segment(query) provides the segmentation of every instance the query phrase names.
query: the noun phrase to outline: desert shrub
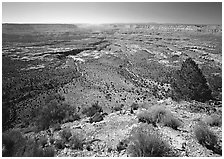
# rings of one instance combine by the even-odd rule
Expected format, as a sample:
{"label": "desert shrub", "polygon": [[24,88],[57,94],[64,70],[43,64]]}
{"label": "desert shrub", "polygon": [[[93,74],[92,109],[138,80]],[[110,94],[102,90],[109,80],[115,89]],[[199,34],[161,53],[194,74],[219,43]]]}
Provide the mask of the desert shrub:
{"label": "desert shrub", "polygon": [[54,157],[55,153],[54,148],[52,147],[48,147],[42,148],[42,146],[39,141],[38,143],[36,139],[29,139],[26,144],[26,148],[25,146],[23,157]]}
{"label": "desert shrub", "polygon": [[[4,132],[6,130],[13,125],[10,125],[13,123],[11,122],[15,119],[12,119],[12,113],[11,113],[13,109],[12,110],[12,106],[9,105],[11,104],[2,103],[2,127]],[[4,95],[2,98],[4,99]]]}
{"label": "desert shrub", "polygon": [[49,141],[51,145],[54,144],[55,140],[52,136]]}
{"label": "desert shrub", "polygon": [[72,134],[70,129],[65,129],[61,131],[60,135],[63,140],[67,142],[69,141],[69,139],[72,135]]}
{"label": "desert shrub", "polygon": [[55,155],[55,151],[53,147],[46,147],[43,151],[43,155],[44,153],[43,157],[54,157]]}
{"label": "desert shrub", "polygon": [[2,153],[3,156],[6,157],[21,157],[23,155],[23,151],[26,141],[24,137],[22,135],[18,130],[13,130],[2,134],[2,142],[4,149]]}
{"label": "desert shrub", "polygon": [[213,132],[209,130],[205,123],[204,123],[200,121],[200,122],[197,123],[194,128],[194,133],[196,138],[201,145],[206,147],[207,148],[212,150],[216,153],[221,154],[222,152],[220,151],[223,151],[219,148],[218,143],[218,138]]}
{"label": "desert shrub", "polygon": [[160,106],[155,106],[150,109],[150,113],[152,117],[152,121],[156,123],[161,123],[165,126],[172,127],[170,128],[177,129],[177,127],[181,126],[181,122],[176,118],[174,117],[170,111],[165,109],[164,107]]}
{"label": "desert shrub", "polygon": [[169,156],[169,155],[171,151],[170,146],[166,142],[162,140],[159,134],[152,130],[154,129],[148,125],[145,125],[145,124],[132,130],[130,138],[130,141],[127,150],[128,154],[132,157],[158,157]]}
{"label": "desert shrub", "polygon": [[84,140],[83,136],[79,133],[75,133],[75,135],[74,133],[70,139],[69,144],[72,149],[78,149],[82,150],[83,148]]}
{"label": "desert shrub", "polygon": [[70,114],[74,113],[74,109],[72,107],[65,103],[59,100],[55,99],[53,100],[50,101],[50,102],[43,106],[39,112],[39,115],[37,119],[37,124],[40,130],[44,130],[49,128],[49,126],[58,123],[62,123],[62,121],[66,118],[68,114]]}
{"label": "desert shrub", "polygon": [[172,116],[172,114],[171,114],[167,116],[166,115],[165,121],[163,121],[164,126],[167,126],[172,128],[176,130],[178,130],[176,129],[182,125],[182,124],[179,119],[176,118]]}
{"label": "desert shrub", "polygon": [[2,135],[2,156],[4,157],[8,157],[12,156],[13,152],[13,147],[15,143],[14,142],[10,137],[8,134],[4,133]]}
{"label": "desert shrub", "polygon": [[171,81],[171,86],[173,90],[172,97],[174,100],[178,100],[177,101],[182,99],[187,100],[194,100],[204,102],[212,98],[211,94],[212,92],[209,87],[207,83],[206,79],[202,73],[202,72],[196,63],[190,58],[189,58],[185,60],[182,65],[181,70],[178,70],[175,72]]}
{"label": "desert shrub", "polygon": [[46,136],[42,136],[39,138],[39,142],[41,146],[41,147],[45,147],[47,145],[48,141],[47,137]]}
{"label": "desert shrub", "polygon": [[12,131],[5,133],[3,133],[2,138],[2,143],[4,148],[3,153],[2,152],[3,157],[52,157],[54,156],[54,152],[52,148],[46,148],[42,149],[43,145],[46,145],[46,138],[40,138],[39,142],[36,141],[38,140],[32,139],[25,139],[20,132],[16,130],[12,130]]}
{"label": "desert shrub", "polygon": [[152,119],[150,115],[149,111],[145,111],[147,110],[143,111],[137,114],[137,117],[139,122],[148,123],[152,123]]}
{"label": "desert shrub", "polygon": [[144,112],[138,114],[137,117],[138,118],[140,122],[144,122],[154,124],[152,125],[156,126],[156,123],[160,123],[164,125],[165,126],[172,127],[170,128],[176,129],[180,126],[182,125],[180,121],[172,115],[172,113],[164,108],[165,107],[159,106],[152,106],[148,111],[144,111]]}
{"label": "desert shrub", "polygon": [[84,108],[82,112],[84,115],[85,113],[87,117],[91,117],[92,116],[97,112],[103,112],[103,110],[101,106],[99,106],[98,102],[95,103],[91,105],[93,106],[86,108]]}
{"label": "desert shrub", "polygon": [[212,114],[211,116],[205,118],[204,121],[205,123],[211,126],[221,126],[222,124],[222,117],[216,114]]}
{"label": "desert shrub", "polygon": [[119,152],[127,148],[128,147],[128,143],[129,141],[125,139],[124,139],[122,140],[118,143],[118,144],[116,148],[118,152]]}
{"label": "desert shrub", "polygon": [[54,145],[56,145],[54,146],[58,149],[64,149],[65,145],[65,141],[61,140],[56,140]]}

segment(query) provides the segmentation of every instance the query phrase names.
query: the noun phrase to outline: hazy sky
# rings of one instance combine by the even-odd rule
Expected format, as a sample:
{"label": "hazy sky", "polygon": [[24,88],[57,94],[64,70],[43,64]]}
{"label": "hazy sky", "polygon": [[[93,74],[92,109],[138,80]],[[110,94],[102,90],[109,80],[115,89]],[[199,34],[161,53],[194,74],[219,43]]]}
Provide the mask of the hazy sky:
{"label": "hazy sky", "polygon": [[153,2],[123,2],[125,3],[117,2],[108,3],[98,2],[93,3],[87,2],[82,3],[74,2],[65,3],[63,2],[51,3],[41,2],[37,3],[21,2],[2,2],[2,19],[3,23],[133,23],[144,22],[171,23],[205,24],[222,24],[222,2],[217,3],[201,2],[197,3],[191,2],[182,3],[184,2],[161,2],[157,3]]}

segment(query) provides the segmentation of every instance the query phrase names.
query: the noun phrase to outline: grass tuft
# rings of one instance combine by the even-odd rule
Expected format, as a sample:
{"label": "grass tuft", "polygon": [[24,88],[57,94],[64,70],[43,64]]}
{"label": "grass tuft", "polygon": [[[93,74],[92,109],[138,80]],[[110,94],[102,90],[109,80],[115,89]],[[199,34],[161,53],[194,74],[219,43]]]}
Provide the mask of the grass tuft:
{"label": "grass tuft", "polygon": [[196,138],[201,145],[211,150],[215,153],[218,153],[216,154],[222,155],[222,149],[218,144],[218,138],[213,132],[208,129],[207,125],[203,122],[200,121],[195,125],[194,129],[194,133]]}
{"label": "grass tuft", "polygon": [[165,107],[159,106],[154,106],[149,109],[150,110],[144,111],[142,112],[137,115],[138,120],[139,118],[139,122],[152,123],[155,127],[157,123],[160,123],[164,125],[172,128],[176,130],[176,129],[182,125],[180,121],[172,115],[172,113],[164,108]]}
{"label": "grass tuft", "polygon": [[170,146],[166,142],[162,140],[158,133],[152,130],[154,129],[148,125],[143,124],[143,125],[139,127],[134,129],[131,133],[130,142],[127,149],[128,154],[132,157],[161,157],[170,156],[170,152],[171,152]]}
{"label": "grass tuft", "polygon": [[209,145],[207,146],[213,146],[217,144],[217,138],[215,134],[211,131],[208,128],[205,124],[206,123],[200,122],[199,122],[195,125],[194,129],[194,132],[197,140],[198,140],[201,145],[205,146]]}

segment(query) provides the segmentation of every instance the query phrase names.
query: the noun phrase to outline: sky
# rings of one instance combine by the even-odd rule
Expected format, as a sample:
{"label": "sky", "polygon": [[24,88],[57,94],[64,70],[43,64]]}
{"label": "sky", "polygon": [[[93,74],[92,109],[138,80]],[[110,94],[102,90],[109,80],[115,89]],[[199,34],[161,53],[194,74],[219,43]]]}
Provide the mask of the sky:
{"label": "sky", "polygon": [[105,23],[148,23],[152,22],[159,23],[171,23],[194,24],[222,24],[222,2],[217,2],[213,3],[209,2],[156,2],[96,2],[28,2],[2,2],[2,22],[5,23],[90,23],[94,24]]}

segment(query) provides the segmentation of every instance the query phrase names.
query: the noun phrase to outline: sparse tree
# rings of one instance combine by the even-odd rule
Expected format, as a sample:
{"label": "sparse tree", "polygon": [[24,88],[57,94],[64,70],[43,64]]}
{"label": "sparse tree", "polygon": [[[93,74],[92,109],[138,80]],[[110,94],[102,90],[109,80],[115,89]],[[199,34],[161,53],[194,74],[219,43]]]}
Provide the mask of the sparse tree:
{"label": "sparse tree", "polygon": [[177,100],[183,99],[188,100],[194,100],[202,102],[212,99],[211,92],[212,94],[212,92],[207,83],[206,79],[197,64],[190,58],[189,58],[185,60],[182,65],[181,70],[176,71],[173,76],[172,80],[171,85],[173,89],[173,98]]}

